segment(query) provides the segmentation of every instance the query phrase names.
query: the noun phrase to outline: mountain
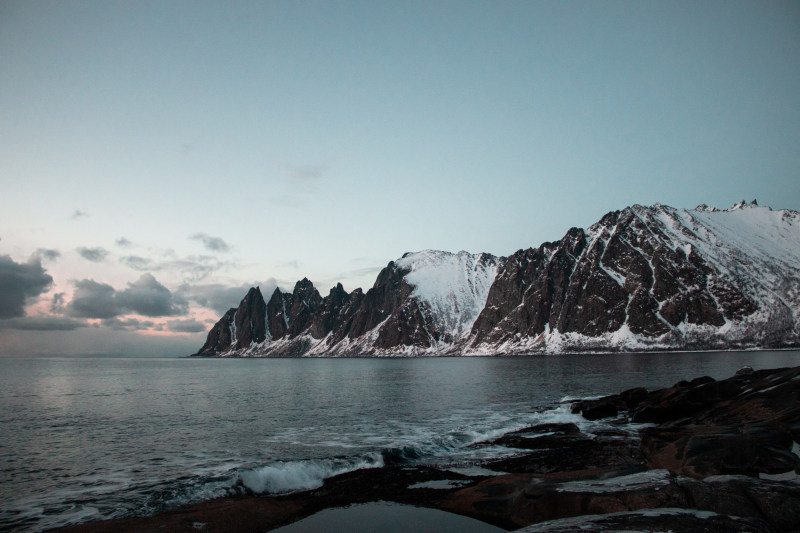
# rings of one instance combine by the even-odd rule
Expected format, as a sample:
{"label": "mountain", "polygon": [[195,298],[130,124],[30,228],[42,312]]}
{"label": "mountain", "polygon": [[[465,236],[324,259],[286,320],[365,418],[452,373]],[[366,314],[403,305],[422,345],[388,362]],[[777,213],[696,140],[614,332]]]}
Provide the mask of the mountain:
{"label": "mountain", "polygon": [[290,294],[276,289],[266,302],[258,287],[250,289],[237,308],[230,309],[211,330],[198,356],[478,355],[596,351],[629,351],[723,349],[799,346],[800,336],[800,212],[759,207],[754,200],[722,210],[702,205],[691,211],[657,204],[649,207],[637,205],[609,213],[587,229],[571,228],[560,241],[550,242],[506,256],[432,251],[409,253],[385,266],[368,292],[357,289],[348,294],[339,283],[323,298],[308,279],[299,280]]}

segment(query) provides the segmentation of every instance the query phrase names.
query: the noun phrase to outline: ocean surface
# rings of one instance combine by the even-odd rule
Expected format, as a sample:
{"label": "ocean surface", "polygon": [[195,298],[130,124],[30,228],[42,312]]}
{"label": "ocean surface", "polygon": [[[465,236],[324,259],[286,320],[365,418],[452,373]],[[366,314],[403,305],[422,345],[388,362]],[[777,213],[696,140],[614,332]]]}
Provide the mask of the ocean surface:
{"label": "ocean surface", "polygon": [[0,530],[34,531],[105,518],[149,514],[216,497],[248,492],[280,493],[320,486],[325,478],[346,471],[395,463],[424,463],[468,470],[482,459],[515,453],[506,448],[469,446],[533,424],[555,421],[574,421],[585,426],[592,424],[570,414],[565,399],[612,394],[638,385],[653,389],[704,375],[725,379],[747,364],[757,369],[800,365],[800,351],[547,356],[505,358],[333,359],[243,359],[27,357],[0,357]]}

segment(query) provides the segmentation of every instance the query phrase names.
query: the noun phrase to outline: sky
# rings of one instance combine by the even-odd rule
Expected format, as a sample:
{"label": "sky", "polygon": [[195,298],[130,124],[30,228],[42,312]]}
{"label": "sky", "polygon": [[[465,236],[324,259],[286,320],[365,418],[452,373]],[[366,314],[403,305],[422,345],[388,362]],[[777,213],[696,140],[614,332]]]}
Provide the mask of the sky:
{"label": "sky", "polygon": [[607,212],[638,204],[692,208],[701,203],[725,208],[745,198],[778,209],[800,210],[800,3],[793,1],[338,1],[2,1],[0,11],[0,355],[74,354],[185,355],[198,350],[214,321],[252,286],[290,291],[296,281],[308,276],[323,296],[339,281],[348,290],[371,287],[379,270],[405,252],[432,249],[504,255],[562,237],[571,226],[587,227]]}

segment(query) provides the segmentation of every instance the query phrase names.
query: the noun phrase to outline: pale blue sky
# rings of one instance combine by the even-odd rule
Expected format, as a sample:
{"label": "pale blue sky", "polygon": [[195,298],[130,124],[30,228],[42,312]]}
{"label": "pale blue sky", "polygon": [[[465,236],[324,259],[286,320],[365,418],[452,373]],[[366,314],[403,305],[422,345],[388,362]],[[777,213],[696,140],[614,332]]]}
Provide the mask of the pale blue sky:
{"label": "pale blue sky", "polygon": [[[587,226],[609,211],[635,203],[693,207],[701,202],[724,207],[744,198],[777,208],[800,209],[800,2],[588,2],[408,2],[224,2],[5,1],[0,6],[0,250],[17,270],[39,249],[44,271],[54,282],[26,293],[27,315],[0,319],[0,346],[23,346],[33,327],[40,339],[50,324],[94,324],[58,334],[86,350],[149,330],[202,329],[244,285],[278,283],[287,289],[305,275],[324,293],[338,280],[349,290],[370,287],[379,267],[407,252],[429,248],[505,254],[561,237],[570,226]],[[148,274],[178,302],[167,317],[118,305],[110,318],[80,316],[70,304],[83,279],[110,286],[117,297],[149,283]],[[183,339],[195,344],[202,332]]]}

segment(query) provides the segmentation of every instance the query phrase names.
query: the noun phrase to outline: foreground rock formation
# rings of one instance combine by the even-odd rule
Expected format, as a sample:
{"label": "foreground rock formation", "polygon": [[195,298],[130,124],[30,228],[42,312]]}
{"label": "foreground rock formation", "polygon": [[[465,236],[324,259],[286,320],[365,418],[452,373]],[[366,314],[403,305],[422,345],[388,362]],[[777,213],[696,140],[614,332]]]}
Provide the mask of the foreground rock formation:
{"label": "foreground rock formation", "polygon": [[339,283],[323,298],[309,279],[299,280],[290,294],[277,289],[270,295],[262,295],[258,287],[250,289],[237,308],[231,308],[213,328],[196,356],[292,356],[493,354],[592,351],[691,350],[789,347],[800,343],[800,213],[741,203],[723,211],[703,205],[693,210],[680,210],[658,204],[648,207],[637,205],[609,213],[587,229],[571,228],[561,240],[518,251],[510,256],[429,251],[409,254],[386,265],[370,290],[347,292]]}
{"label": "foreground rock formation", "polygon": [[735,531],[769,532],[800,531],[800,446],[800,367],[779,370],[743,371],[724,381],[700,378],[652,392],[637,388],[610,397],[573,403],[571,410],[597,422],[538,425],[505,435],[487,445],[508,447],[518,452],[508,457],[484,462],[473,475],[417,463],[390,464],[385,467],[355,471],[327,479],[321,488],[282,496],[242,496],[211,501],[153,517],[131,518],[85,524],[64,530],[74,532],[119,531],[267,531],[325,509],[375,501],[391,501],[440,509],[475,518],[508,530],[535,532],[644,530],[649,531]]}

